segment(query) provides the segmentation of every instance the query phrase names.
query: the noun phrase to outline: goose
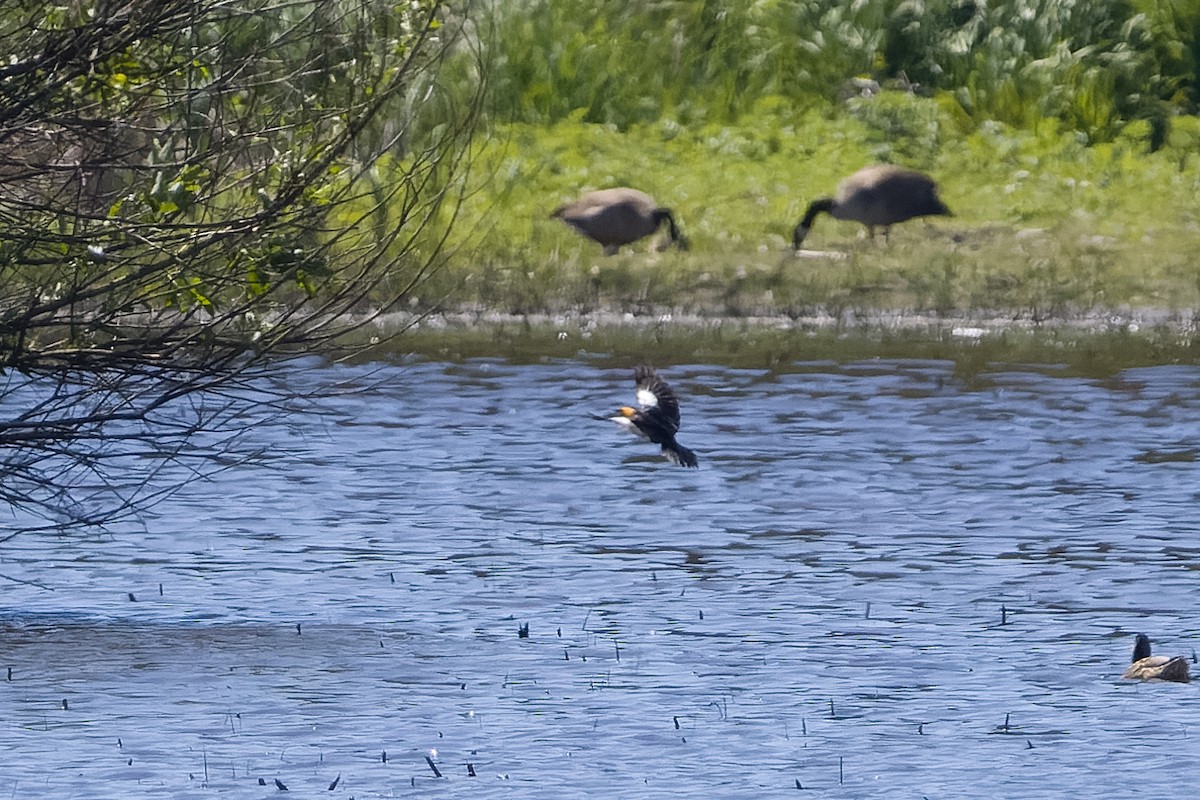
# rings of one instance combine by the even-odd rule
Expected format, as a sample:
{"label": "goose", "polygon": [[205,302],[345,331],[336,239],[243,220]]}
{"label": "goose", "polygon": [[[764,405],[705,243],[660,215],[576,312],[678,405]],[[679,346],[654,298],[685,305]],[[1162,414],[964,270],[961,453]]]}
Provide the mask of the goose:
{"label": "goose", "polygon": [[675,464],[686,467],[698,467],[698,461],[694,452],[678,443],[674,437],[680,426],[679,402],[673,390],[656,372],[653,367],[643,365],[635,368],[634,375],[638,408],[623,406],[612,416],[595,416],[596,419],[613,421],[631,432],[656,444],[660,444],[664,455]]}
{"label": "goose", "polygon": [[828,213],[836,219],[857,221],[865,225],[873,238],[876,226],[882,226],[886,239],[891,225],[917,217],[953,214],[938,197],[936,182],[925,174],[891,165],[879,164],[863,168],[841,181],[834,196],[813,200],[793,234],[793,248],[799,251],[817,215],[823,212]]}
{"label": "goose", "polygon": [[[605,255],[614,255],[620,246],[634,242],[655,232],[665,220],[669,227],[670,241],[683,250],[687,249],[687,241],[680,233],[671,210],[659,206],[651,196],[638,190],[626,187],[621,187],[588,192],[574,202],[558,207],[550,217],[560,219],[578,232],[603,246]],[[669,243],[658,248],[665,249]]]}
{"label": "goose", "polygon": [[1130,679],[1149,680],[1155,679],[1178,682],[1190,682],[1188,662],[1184,656],[1151,656],[1151,640],[1143,633],[1136,636],[1132,657],[1132,663],[1121,677]]}

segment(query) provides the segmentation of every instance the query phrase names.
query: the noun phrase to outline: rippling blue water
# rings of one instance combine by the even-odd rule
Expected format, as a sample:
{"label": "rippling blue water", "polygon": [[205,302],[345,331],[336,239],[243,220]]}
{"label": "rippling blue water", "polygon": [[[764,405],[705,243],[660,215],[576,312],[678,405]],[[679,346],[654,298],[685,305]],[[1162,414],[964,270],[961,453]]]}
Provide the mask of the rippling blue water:
{"label": "rippling blue water", "polygon": [[1159,652],[1192,654],[1198,640],[1200,545],[1200,368],[1158,366],[1099,381],[1061,376],[1052,369],[1001,365],[963,381],[948,362],[799,363],[780,373],[688,364],[662,370],[682,398],[682,442],[700,454],[700,470],[681,470],[614,426],[587,418],[633,400],[630,373],[585,360],[528,365],[486,361],[312,368],[289,377],[294,383],[342,389],[308,413],[261,421],[246,437],[269,454],[186,489],[137,526],[90,538],[21,537],[0,550],[5,581],[0,643],[0,749],[0,795],[71,797],[277,796],[275,782],[319,796],[764,797],[811,789],[826,797],[1153,796],[1191,786],[1200,749],[1193,686],[1120,681],[1137,630],[1151,634]]}

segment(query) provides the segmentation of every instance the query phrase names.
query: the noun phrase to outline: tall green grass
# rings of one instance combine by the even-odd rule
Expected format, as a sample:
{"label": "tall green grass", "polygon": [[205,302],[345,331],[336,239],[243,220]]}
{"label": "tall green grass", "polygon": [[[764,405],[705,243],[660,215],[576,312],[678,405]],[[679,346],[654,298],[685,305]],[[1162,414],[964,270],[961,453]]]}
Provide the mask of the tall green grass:
{"label": "tall green grass", "polygon": [[945,93],[973,125],[990,119],[1029,129],[1048,125],[1085,134],[1091,141],[1111,141],[1133,120],[1151,120],[1157,147],[1169,115],[1194,112],[1200,4],[1193,0],[1012,0],[998,4],[962,0],[857,0],[840,4],[815,0],[635,0],[625,3],[596,3],[585,0],[511,0],[494,3],[488,20],[490,113],[496,121],[547,124],[570,120],[627,127],[669,118],[688,126],[705,121],[733,122],[773,97],[799,109],[826,107],[856,90],[852,78],[867,78],[929,94]]}
{"label": "tall green grass", "polygon": [[489,37],[493,54],[489,75],[492,91],[491,111],[497,120],[548,124],[568,119],[626,127],[670,117],[686,125],[705,119],[732,120],[765,97],[777,95],[807,107],[835,98],[848,77],[869,72],[879,48],[885,3],[874,2],[752,2],[640,0],[624,3],[595,3],[588,0],[519,0],[495,4]]}

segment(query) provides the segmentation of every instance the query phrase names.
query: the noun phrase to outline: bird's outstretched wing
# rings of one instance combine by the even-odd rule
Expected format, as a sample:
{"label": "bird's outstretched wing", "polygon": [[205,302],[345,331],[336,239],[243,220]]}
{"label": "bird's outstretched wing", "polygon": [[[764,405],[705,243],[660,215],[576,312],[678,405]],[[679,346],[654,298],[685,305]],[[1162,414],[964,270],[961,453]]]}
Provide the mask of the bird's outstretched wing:
{"label": "bird's outstretched wing", "polygon": [[637,397],[642,413],[654,419],[670,429],[672,433],[678,431],[680,424],[680,416],[678,399],[668,384],[658,376],[653,367],[639,364],[633,372],[637,388]]}

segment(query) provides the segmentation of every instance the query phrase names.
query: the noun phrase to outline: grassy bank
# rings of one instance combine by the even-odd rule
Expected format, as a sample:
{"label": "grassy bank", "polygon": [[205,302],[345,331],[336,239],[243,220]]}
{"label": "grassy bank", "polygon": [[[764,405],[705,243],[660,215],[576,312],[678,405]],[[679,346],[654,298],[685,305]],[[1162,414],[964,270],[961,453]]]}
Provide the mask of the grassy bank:
{"label": "grassy bank", "polygon": [[[1200,272],[1192,256],[1200,247],[1200,128],[1191,117],[1178,121],[1165,147],[1150,154],[1136,125],[1112,143],[1086,145],[1077,135],[1012,129],[998,124],[975,128],[938,100],[887,92],[870,99],[854,99],[835,111],[797,113],[769,103],[736,124],[680,126],[669,121],[627,128],[573,122],[499,126],[480,144],[469,199],[456,225],[453,253],[443,269],[426,282],[414,304],[422,308],[484,308],[510,313],[616,311],[640,314],[683,313],[721,317],[830,315],[837,319],[883,309],[949,316],[986,313],[1035,322],[1147,308],[1188,317],[1200,306]],[[889,242],[866,240],[862,226],[821,217],[805,245],[828,255],[799,258],[789,250],[790,232],[811,199],[831,193],[839,179],[865,164],[883,160],[927,170],[940,181],[942,197],[957,216],[897,225]],[[657,253],[646,239],[612,257],[547,215],[583,190],[618,185],[641,187],[673,210],[693,247]]]}
{"label": "grassy bank", "polygon": [[[1194,0],[974,3],[945,0],[923,3],[655,3],[605,4],[523,0],[489,6],[479,71],[457,65],[447,81],[488,87],[480,136],[443,267],[411,297],[412,310],[603,318],[616,312],[650,320],[666,314],[732,321],[826,319],[839,332],[879,319],[1010,320],[1019,329],[1089,325],[1103,333],[1108,318],[1167,320],[1178,336],[1189,337],[1200,308],[1200,271],[1192,261],[1200,240],[1200,121],[1195,117],[1200,7]],[[897,225],[889,242],[866,240],[862,226],[821,217],[805,245],[819,252],[798,257],[789,247],[791,231],[811,200],[831,194],[842,177],[879,160],[932,173],[955,217]],[[658,253],[647,239],[611,258],[548,215],[586,190],[625,185],[643,189],[671,208],[693,248]]]}

